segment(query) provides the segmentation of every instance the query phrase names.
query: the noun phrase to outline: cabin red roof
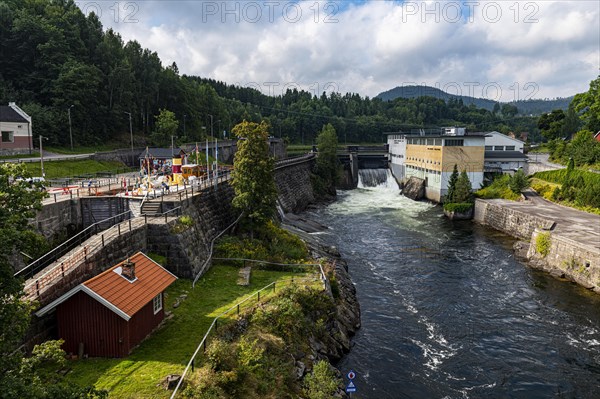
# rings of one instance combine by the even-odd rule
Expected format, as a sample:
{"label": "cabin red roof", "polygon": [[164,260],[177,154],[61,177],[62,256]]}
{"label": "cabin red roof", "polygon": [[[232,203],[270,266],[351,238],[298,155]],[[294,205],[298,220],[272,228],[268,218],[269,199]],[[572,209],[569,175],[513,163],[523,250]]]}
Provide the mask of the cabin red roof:
{"label": "cabin red roof", "polygon": [[42,316],[78,292],[83,291],[109,308],[127,321],[155,297],[162,292],[178,278],[145,255],[139,252],[128,259],[135,264],[135,280],[130,280],[121,274],[122,269],[127,260],[120,263],[76,287],[45,307],[36,312],[37,316]]}
{"label": "cabin red roof", "polygon": [[87,287],[119,309],[131,317],[155,297],[173,283],[177,278],[165,269],[142,253],[140,252],[129,258],[135,265],[135,274],[136,278],[134,281],[130,281],[119,272],[126,261],[121,262],[95,277],[83,283]]}

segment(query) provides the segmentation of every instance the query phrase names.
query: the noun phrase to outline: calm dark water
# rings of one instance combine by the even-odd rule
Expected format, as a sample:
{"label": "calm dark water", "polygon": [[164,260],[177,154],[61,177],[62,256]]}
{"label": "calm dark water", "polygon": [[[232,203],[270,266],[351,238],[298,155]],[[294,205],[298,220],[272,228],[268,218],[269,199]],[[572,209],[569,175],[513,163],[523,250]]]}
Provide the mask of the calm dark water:
{"label": "calm dark water", "polygon": [[570,283],[558,281],[515,260],[511,248],[513,241],[507,236],[468,222],[454,225],[443,217],[439,208],[428,204],[412,202],[399,195],[396,185],[343,192],[336,203],[308,215],[331,227],[330,231],[316,236],[321,242],[337,246],[349,263],[349,269],[356,286],[362,310],[362,328],[354,338],[352,351],[338,366],[344,373],[351,369],[357,372],[355,398],[600,398],[600,297]]}

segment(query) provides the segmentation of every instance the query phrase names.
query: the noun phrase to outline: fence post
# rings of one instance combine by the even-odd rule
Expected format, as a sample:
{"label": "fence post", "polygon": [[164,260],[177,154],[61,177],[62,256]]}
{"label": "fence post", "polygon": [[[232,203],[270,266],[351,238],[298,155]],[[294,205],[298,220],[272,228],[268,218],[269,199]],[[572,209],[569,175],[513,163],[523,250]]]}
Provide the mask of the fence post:
{"label": "fence post", "polygon": [[101,235],[102,244],[103,248],[105,245],[104,234]]}
{"label": "fence post", "polygon": [[239,317],[240,311],[240,306],[238,302],[237,307],[237,314]]}
{"label": "fence post", "polygon": [[260,290],[257,294],[258,299],[257,302],[260,302]]}
{"label": "fence post", "polygon": [[57,200],[57,196],[55,192],[54,194],[54,201],[56,204]]}
{"label": "fence post", "polygon": [[132,230],[131,223],[131,219],[128,220],[129,228],[130,233]]}
{"label": "fence post", "polygon": [[215,331],[218,330],[218,319],[219,318],[215,319]]}
{"label": "fence post", "polygon": [[65,274],[64,269],[64,262],[61,262],[61,268],[62,276],[64,279]]}
{"label": "fence post", "polygon": [[121,231],[120,224],[116,225],[118,226],[118,235],[121,236]]}

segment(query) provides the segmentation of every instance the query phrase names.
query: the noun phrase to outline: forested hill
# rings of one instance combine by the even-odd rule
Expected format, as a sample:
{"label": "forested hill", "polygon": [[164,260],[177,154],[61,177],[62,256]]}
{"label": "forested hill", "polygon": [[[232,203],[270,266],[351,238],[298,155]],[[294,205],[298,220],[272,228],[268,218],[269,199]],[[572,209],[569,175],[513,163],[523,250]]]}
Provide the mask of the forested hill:
{"label": "forested hill", "polygon": [[361,96],[355,93],[314,93],[295,89],[273,96],[267,96],[255,89],[238,87],[210,79],[180,75],[176,64],[164,66],[157,54],[134,41],[125,43],[117,32],[104,29],[95,14],[85,16],[72,0],[0,0],[0,104],[14,101],[34,118],[33,138],[41,134],[50,138],[48,144],[65,145],[69,143],[68,124],[68,109],[71,113],[73,136],[76,146],[103,143],[120,140],[124,145],[129,143],[129,112],[132,116],[136,145],[148,144],[160,109],[167,109],[173,112],[178,121],[178,142],[194,142],[211,131],[209,114],[213,116],[213,131],[221,135],[243,119],[255,121],[265,118],[271,123],[271,135],[288,138],[291,142],[311,144],[325,123],[332,123],[341,142],[381,142],[384,138],[383,133],[411,128],[459,125],[473,130],[528,131],[533,134],[537,131],[535,118],[519,118],[514,108],[506,107],[495,113],[463,102],[429,97],[398,99],[389,102]]}
{"label": "forested hill", "polygon": [[468,105],[472,104],[479,108],[483,108],[489,111],[493,111],[497,103],[500,108],[504,104],[512,105],[517,107],[519,114],[524,115],[540,115],[556,109],[560,109],[567,110],[570,103],[573,97],[551,99],[547,100],[543,99],[535,99],[521,100],[504,103],[482,98],[460,95],[451,94],[439,89],[439,88],[421,85],[409,85],[407,86],[399,86],[379,94],[375,97],[384,101],[390,101],[399,98],[416,98],[422,96],[429,96],[447,101],[451,99],[455,100],[459,100]]}

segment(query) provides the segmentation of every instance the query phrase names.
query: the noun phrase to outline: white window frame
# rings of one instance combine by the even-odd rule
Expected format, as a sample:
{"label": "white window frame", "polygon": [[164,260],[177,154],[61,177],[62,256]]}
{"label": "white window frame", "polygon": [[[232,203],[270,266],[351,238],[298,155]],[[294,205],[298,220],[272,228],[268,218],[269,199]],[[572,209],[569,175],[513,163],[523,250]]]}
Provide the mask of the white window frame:
{"label": "white window frame", "polygon": [[162,297],[162,293],[160,293],[155,297],[153,299],[153,309],[155,316],[161,309],[162,311],[163,306]]}

